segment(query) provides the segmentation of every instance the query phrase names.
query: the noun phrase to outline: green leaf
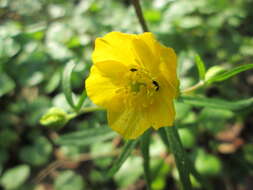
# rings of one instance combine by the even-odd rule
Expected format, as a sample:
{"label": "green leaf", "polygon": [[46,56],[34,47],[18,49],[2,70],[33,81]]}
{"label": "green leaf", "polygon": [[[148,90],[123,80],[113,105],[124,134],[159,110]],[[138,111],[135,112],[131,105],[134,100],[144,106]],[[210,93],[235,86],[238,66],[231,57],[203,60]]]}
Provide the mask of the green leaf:
{"label": "green leaf", "polygon": [[[93,159],[93,163],[101,169],[107,169],[109,165],[110,165],[113,160],[113,157],[111,156],[109,156],[110,155],[114,152],[115,152],[115,148],[112,141],[107,141],[109,142],[101,142],[95,143],[90,146],[91,157],[95,158],[99,158],[97,159]],[[101,155],[108,155],[108,156],[101,158]]]}
{"label": "green leaf", "polygon": [[235,113],[230,110],[226,109],[212,108],[208,107],[204,107],[198,115],[198,122],[202,124],[200,125],[201,129],[202,127],[206,129],[204,130],[208,130],[208,133],[210,133],[214,135],[214,137],[218,133],[224,130],[227,122],[228,122],[228,120],[233,118],[234,116],[235,118]]}
{"label": "green leaf", "polygon": [[0,41],[1,46],[0,49],[0,58],[8,57],[12,57],[13,56],[19,51],[21,47],[20,48],[20,44],[19,44],[12,38],[2,38],[1,36]]}
{"label": "green leaf", "polygon": [[71,80],[71,75],[73,70],[75,66],[75,65],[74,61],[70,61],[70,63],[69,61],[64,69],[64,71],[62,77],[62,86],[65,97],[70,106],[75,110],[76,110],[76,107],[74,103],[72,95]]}
{"label": "green leaf", "polygon": [[213,78],[218,75],[225,72],[226,71],[225,68],[220,65],[216,65],[211,67],[206,71],[205,77],[205,81],[207,81],[211,79],[212,78]]}
{"label": "green leaf", "polygon": [[32,145],[24,146],[21,150],[19,156],[22,161],[34,166],[40,166],[48,162],[52,152],[52,146],[50,142],[44,137],[37,137],[35,143]]}
{"label": "green leaf", "polygon": [[[193,163],[189,160],[190,164],[191,171],[192,175],[190,177],[192,176],[193,177],[200,183],[203,188],[204,186],[204,189],[211,190],[213,189],[213,185],[207,181],[205,177],[204,177],[200,174],[199,173],[195,168]],[[194,180],[191,180],[191,181],[194,187]],[[195,183],[196,185],[196,182]]]}
{"label": "green leaf", "polygon": [[197,156],[195,162],[195,166],[197,171],[201,174],[207,176],[217,176],[221,174],[222,168],[222,164],[218,157],[215,156],[211,154],[206,153],[204,150],[200,149],[197,152]]}
{"label": "green leaf", "polygon": [[196,143],[196,139],[195,141],[196,138],[191,130],[186,128],[181,128],[183,129],[179,129],[178,131],[180,138],[182,142],[183,147],[185,148],[189,148],[189,149],[194,147]]}
{"label": "green leaf", "polygon": [[165,132],[166,130],[167,137],[169,140],[170,149],[173,154],[175,158],[176,163],[179,173],[179,174],[182,184],[184,190],[191,190],[191,184],[189,176],[190,176],[190,168],[189,164],[188,159],[184,150],[178,133],[176,127],[166,127]]}
{"label": "green leaf", "polygon": [[81,110],[79,109],[81,109],[84,102],[87,97],[86,91],[84,90],[78,101],[78,102],[76,106],[76,110],[79,111]]}
{"label": "green leaf", "polygon": [[[187,158],[187,164],[189,168],[191,173],[198,181],[199,182],[201,183],[202,187],[205,187],[205,189],[210,190],[212,189],[212,187],[210,183],[203,177],[197,172],[194,166],[194,165],[188,157]],[[165,128],[160,128],[159,131],[159,135],[160,135],[163,142],[166,146],[169,152],[171,150],[170,145],[166,132]]]}
{"label": "green leaf", "polygon": [[182,96],[179,101],[181,101],[187,104],[189,104],[198,107],[206,107],[224,109],[228,109],[233,111],[237,111],[245,109],[250,108],[252,109],[253,101],[253,97],[248,99],[236,101],[228,101],[216,98],[209,98],[193,96]]}
{"label": "green leaf", "polygon": [[151,179],[150,164],[150,153],[149,148],[150,144],[151,130],[149,130],[145,132],[141,137],[141,149],[143,160],[144,173],[145,175],[147,185],[147,189],[151,189],[151,185],[152,181],[151,182],[152,177]]}
{"label": "green leaf", "polygon": [[129,189],[129,186],[138,183],[138,182],[143,174],[143,172],[142,167],[140,167],[142,164],[142,158],[139,156],[129,156],[129,157],[124,163],[119,170],[118,170],[116,175],[114,175],[113,179],[117,185],[117,189]]}
{"label": "green leaf", "polygon": [[15,88],[15,84],[13,80],[6,74],[4,73],[0,73],[0,97],[10,92]]}
{"label": "green leaf", "polygon": [[47,93],[51,93],[60,85],[61,77],[61,73],[59,69],[55,71],[51,76],[45,87],[46,94]]}
{"label": "green leaf", "polygon": [[197,66],[198,71],[200,80],[203,80],[204,82],[205,78],[205,71],[206,73],[205,65],[203,61],[199,55],[196,55],[195,58],[195,62]]}
{"label": "green leaf", "polygon": [[126,142],[121,153],[116,161],[114,162],[112,167],[109,171],[107,175],[108,178],[111,178],[120,168],[126,160],[132,151],[136,146],[138,142],[138,140],[130,140]]}
{"label": "green leaf", "polygon": [[1,185],[7,190],[17,189],[19,187],[24,183],[29,176],[30,174],[30,169],[28,165],[20,165],[18,166],[10,169],[6,171],[3,175],[1,179]]}
{"label": "green leaf", "polygon": [[90,144],[99,142],[107,140],[113,138],[116,134],[116,133],[112,131],[109,127],[105,126],[97,128],[86,129],[82,131],[75,132],[60,136],[59,138],[55,140],[55,144],[66,145],[85,146]]}
{"label": "green leaf", "polygon": [[207,82],[207,83],[220,82],[229,78],[239,73],[253,68],[253,64],[245,64],[247,65],[242,65],[232,69],[232,70],[217,75],[212,78],[210,78]]}
{"label": "green leaf", "polygon": [[61,173],[60,173],[59,177],[58,175],[54,183],[55,190],[68,190],[72,189],[77,190],[83,190],[86,185],[84,182],[84,181],[81,176],[76,174],[72,171],[65,171]]}
{"label": "green leaf", "polygon": [[165,145],[168,149],[169,151],[169,140],[168,140],[166,132],[164,127],[163,127],[159,129],[158,132],[161,139]]}

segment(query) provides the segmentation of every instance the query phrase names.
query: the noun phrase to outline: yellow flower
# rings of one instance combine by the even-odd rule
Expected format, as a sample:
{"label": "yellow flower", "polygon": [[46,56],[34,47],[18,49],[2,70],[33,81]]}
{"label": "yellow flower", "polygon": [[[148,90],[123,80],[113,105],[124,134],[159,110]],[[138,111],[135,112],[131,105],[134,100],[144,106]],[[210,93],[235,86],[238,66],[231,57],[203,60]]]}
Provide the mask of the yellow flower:
{"label": "yellow flower", "polygon": [[95,49],[92,56],[94,64],[91,69],[91,72],[86,81],[86,87],[87,93],[91,100],[97,105],[107,109],[107,117],[110,127],[122,135],[125,139],[133,139],[138,137],[146,130],[151,127],[157,129],[163,126],[171,126],[175,118],[175,112],[173,103],[173,99],[177,96],[179,84],[176,73],[176,55],[173,49],[165,47],[157,42],[151,32],[137,35],[133,34],[128,34],[117,32],[111,32],[101,38],[97,38],[95,42]]}

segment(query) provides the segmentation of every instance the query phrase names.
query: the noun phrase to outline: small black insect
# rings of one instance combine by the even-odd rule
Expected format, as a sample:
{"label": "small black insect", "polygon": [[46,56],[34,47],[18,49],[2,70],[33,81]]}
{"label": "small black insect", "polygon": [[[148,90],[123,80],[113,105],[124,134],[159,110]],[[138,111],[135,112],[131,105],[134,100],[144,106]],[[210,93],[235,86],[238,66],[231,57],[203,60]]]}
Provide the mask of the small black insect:
{"label": "small black insect", "polygon": [[132,72],[136,72],[138,70],[135,68],[131,68],[130,71]]}
{"label": "small black insect", "polygon": [[160,87],[158,83],[158,82],[153,80],[152,82],[155,87],[156,87],[155,90],[158,91]]}

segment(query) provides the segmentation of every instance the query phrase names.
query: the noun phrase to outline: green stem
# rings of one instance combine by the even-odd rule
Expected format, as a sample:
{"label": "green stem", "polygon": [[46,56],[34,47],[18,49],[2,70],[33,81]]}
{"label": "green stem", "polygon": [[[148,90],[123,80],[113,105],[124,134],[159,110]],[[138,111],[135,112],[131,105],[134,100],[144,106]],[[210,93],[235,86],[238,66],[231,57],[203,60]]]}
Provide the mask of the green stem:
{"label": "green stem", "polygon": [[198,83],[193,86],[190,87],[184,90],[182,90],[182,93],[190,93],[199,88],[203,86],[204,86],[205,82],[203,81],[199,81]]}
{"label": "green stem", "polygon": [[142,28],[143,32],[148,32],[149,30],[143,15],[139,0],[132,0],[132,3],[133,5],[137,16],[140,24]]}
{"label": "green stem", "polygon": [[182,184],[184,190],[191,190],[191,184],[189,176],[190,174],[190,166],[188,165],[188,161],[186,155],[179,137],[179,135],[176,127],[166,127],[166,133],[169,141],[170,149],[173,154],[175,158],[175,159],[179,174]]}
{"label": "green stem", "polygon": [[151,133],[151,131],[150,129],[144,133],[141,137],[141,144],[140,142],[141,148],[143,159],[143,165],[145,177],[147,185],[147,190],[150,190],[151,188],[151,181],[150,160],[150,149],[149,149]]}
{"label": "green stem", "polygon": [[92,107],[87,107],[80,109],[78,113],[71,113],[68,115],[68,119],[70,120],[78,116],[78,115],[91,112],[104,110],[104,109],[100,107],[96,107],[94,106]]}
{"label": "green stem", "polygon": [[91,112],[104,110],[105,109],[100,107],[94,106],[92,107],[87,107],[83,108],[79,111],[79,115],[80,114]]}

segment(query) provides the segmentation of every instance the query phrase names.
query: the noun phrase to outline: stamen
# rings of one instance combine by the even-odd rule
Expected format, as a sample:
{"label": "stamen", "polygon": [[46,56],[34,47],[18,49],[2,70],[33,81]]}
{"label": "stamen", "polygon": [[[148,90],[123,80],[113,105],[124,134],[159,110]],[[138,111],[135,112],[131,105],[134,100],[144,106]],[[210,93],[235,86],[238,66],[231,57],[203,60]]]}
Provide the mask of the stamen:
{"label": "stamen", "polygon": [[158,83],[158,82],[153,80],[152,82],[155,87],[156,87],[155,90],[158,91],[160,87]]}
{"label": "stamen", "polygon": [[133,66],[129,68],[129,71],[133,73],[128,73],[128,81],[127,79],[125,88],[127,89],[126,95],[131,97],[128,103],[126,104],[130,105],[134,105],[137,101],[141,101],[142,107],[146,107],[153,103],[154,101],[155,96],[156,92],[160,90],[160,85],[158,81],[154,80],[152,79],[154,79],[151,74],[146,70],[145,69]]}
{"label": "stamen", "polygon": [[130,71],[132,72],[136,72],[138,70],[135,68],[131,68]]}

